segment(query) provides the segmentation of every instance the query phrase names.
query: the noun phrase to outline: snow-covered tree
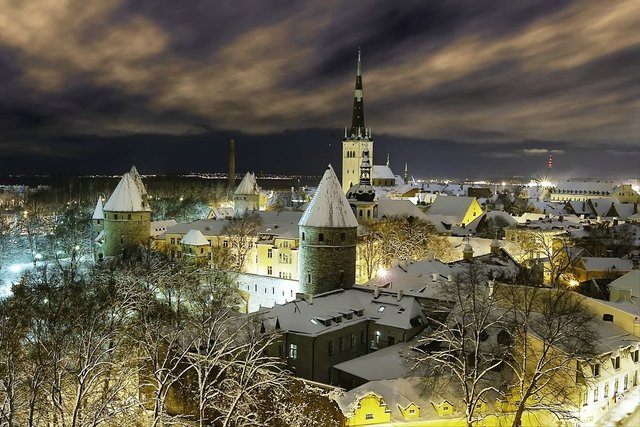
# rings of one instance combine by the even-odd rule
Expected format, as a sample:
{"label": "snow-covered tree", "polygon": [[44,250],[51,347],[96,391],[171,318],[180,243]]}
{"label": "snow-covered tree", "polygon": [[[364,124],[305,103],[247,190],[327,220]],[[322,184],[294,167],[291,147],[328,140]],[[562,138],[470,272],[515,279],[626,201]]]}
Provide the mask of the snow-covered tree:
{"label": "snow-covered tree", "polygon": [[510,387],[512,398],[517,403],[512,426],[521,427],[524,412],[544,411],[553,413],[560,419],[568,420],[573,417],[572,411],[575,404],[572,400],[577,390],[566,384],[574,384],[576,378],[582,376],[578,361],[588,360],[595,356],[595,345],[598,341],[598,334],[593,322],[593,315],[586,308],[581,296],[565,288],[543,288],[530,286],[502,285],[500,294],[501,304],[509,310],[506,320],[511,338],[514,342],[512,357],[505,358],[504,362],[512,376]]}
{"label": "snow-covered tree", "polygon": [[480,403],[500,395],[504,392],[500,370],[511,346],[511,341],[503,338],[506,325],[505,311],[497,305],[494,288],[487,286],[484,280],[485,275],[481,264],[469,263],[468,269],[442,285],[443,303],[427,318],[431,326],[425,335],[420,339],[417,348],[416,367],[429,379],[431,388],[436,391],[456,390],[459,394],[458,399],[463,402],[465,419],[468,426],[474,425],[483,415],[476,409]]}

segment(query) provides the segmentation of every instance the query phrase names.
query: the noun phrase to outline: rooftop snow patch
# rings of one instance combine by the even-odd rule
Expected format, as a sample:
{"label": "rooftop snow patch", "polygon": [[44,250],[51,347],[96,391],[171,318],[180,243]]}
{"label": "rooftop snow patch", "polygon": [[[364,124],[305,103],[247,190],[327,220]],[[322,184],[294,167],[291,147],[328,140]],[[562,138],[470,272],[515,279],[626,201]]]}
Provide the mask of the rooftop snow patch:
{"label": "rooftop snow patch", "polygon": [[129,173],[125,173],[107,202],[104,206],[103,211],[120,212],[131,212],[150,211],[150,209],[143,201],[143,197],[140,188],[141,182],[137,183],[135,178]]}
{"label": "rooftop snow patch", "polygon": [[182,244],[196,246],[209,245],[209,242],[199,230],[192,229],[182,238],[181,242]]}
{"label": "rooftop snow patch", "polygon": [[330,164],[323,176],[323,177],[313,198],[304,213],[298,225],[301,226],[324,227],[357,227],[358,224],[356,219],[332,167]]}

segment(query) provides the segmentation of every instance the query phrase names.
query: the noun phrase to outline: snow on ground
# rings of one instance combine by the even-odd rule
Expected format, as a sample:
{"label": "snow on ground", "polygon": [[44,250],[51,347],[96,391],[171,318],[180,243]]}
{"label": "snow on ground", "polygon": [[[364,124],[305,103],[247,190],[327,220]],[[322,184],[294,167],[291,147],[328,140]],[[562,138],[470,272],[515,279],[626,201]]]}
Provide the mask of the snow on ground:
{"label": "snow on ground", "polygon": [[640,387],[637,386],[628,393],[599,420],[595,424],[596,427],[615,427],[630,414],[634,412],[640,405]]}

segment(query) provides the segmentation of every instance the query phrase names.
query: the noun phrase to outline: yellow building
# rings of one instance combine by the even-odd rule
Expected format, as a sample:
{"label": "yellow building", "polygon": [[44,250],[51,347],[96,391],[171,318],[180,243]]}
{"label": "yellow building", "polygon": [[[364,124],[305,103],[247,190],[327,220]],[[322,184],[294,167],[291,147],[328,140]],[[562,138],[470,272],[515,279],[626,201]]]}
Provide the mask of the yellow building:
{"label": "yellow building", "polygon": [[438,195],[428,210],[427,215],[431,218],[439,218],[444,223],[448,224],[449,226],[464,227],[477,219],[483,214],[483,210],[475,197],[453,196]]}
{"label": "yellow building", "polygon": [[[231,232],[241,227],[235,228],[230,225],[232,220],[225,219],[221,220],[208,219],[178,224],[167,228],[166,232],[157,237],[155,247],[173,258],[181,258],[185,256],[195,256],[190,250],[196,250],[200,256],[206,253],[208,258],[212,263],[211,255],[214,248],[229,249],[234,256],[242,266],[242,271],[247,273],[296,280],[298,279],[298,250],[299,246],[298,225],[302,212],[288,212],[260,211],[255,213],[259,219],[260,225],[255,235],[233,235]],[[205,239],[208,244],[208,249],[202,245],[184,244],[183,240],[191,231],[200,233],[199,240],[201,244]]]}
{"label": "yellow building", "polygon": [[640,203],[640,194],[633,189],[632,185],[628,184],[624,184],[615,188],[612,195],[618,202],[623,203]]}
{"label": "yellow building", "polygon": [[[412,377],[387,380],[372,381],[335,398],[345,418],[345,426],[351,427],[375,425],[425,427],[467,427],[464,404],[458,397],[459,391],[451,387],[447,388],[448,397],[443,397],[441,393],[425,387],[425,378]],[[487,400],[481,400],[474,411],[477,426],[492,427],[511,425],[513,405],[504,405],[495,394],[489,394]],[[559,425],[553,414],[525,413],[523,417],[523,427]]]}

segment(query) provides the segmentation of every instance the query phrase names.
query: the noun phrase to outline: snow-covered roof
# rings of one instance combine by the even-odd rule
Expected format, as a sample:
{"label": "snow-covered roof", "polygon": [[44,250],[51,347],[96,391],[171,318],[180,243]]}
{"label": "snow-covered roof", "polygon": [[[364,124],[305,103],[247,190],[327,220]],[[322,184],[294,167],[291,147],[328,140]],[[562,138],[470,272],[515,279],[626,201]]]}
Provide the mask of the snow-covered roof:
{"label": "snow-covered roof", "polygon": [[147,196],[147,192],[140,175],[137,170],[137,169],[134,164],[129,172],[142,196]]}
{"label": "snow-covered roof", "polygon": [[582,257],[581,260],[584,266],[586,271],[604,271],[615,270],[624,272],[632,270],[633,264],[631,260],[619,258],[599,257]]}
{"label": "snow-covered roof", "polygon": [[205,237],[199,230],[192,229],[181,239],[181,243],[187,245],[198,246],[205,245],[209,245],[208,241]]}
{"label": "snow-covered roof", "polygon": [[259,190],[256,179],[255,180],[255,175],[250,172],[247,172],[236,189],[234,193],[236,195],[255,195],[259,194]]}
{"label": "snow-covered roof", "polygon": [[589,200],[589,202],[593,208],[596,214],[597,215],[602,217],[607,216],[607,214],[616,200],[612,197],[606,197],[602,198],[593,198]]}
{"label": "snow-covered roof", "polygon": [[533,208],[537,210],[541,213],[546,214],[562,215],[566,213],[565,207],[564,203],[541,201],[533,199],[535,200],[529,200],[528,208]]}
{"label": "snow-covered roof", "polygon": [[639,299],[640,295],[640,270],[632,270],[627,273],[611,282],[609,285],[610,288],[615,288],[621,290],[631,290],[633,296]]}
{"label": "snow-covered roof", "polygon": [[334,368],[341,371],[363,379],[367,381],[401,378],[407,376],[410,372],[412,367],[412,363],[408,362],[405,356],[408,351],[408,345],[405,343],[399,343],[359,357],[335,365]]}
{"label": "snow-covered roof", "polygon": [[[453,382],[437,387],[425,388],[426,378],[412,377],[371,381],[347,392],[343,395],[335,398],[336,402],[345,416],[352,416],[359,405],[361,399],[370,394],[374,394],[383,400],[391,414],[391,422],[401,422],[405,420],[400,408],[406,408],[412,403],[420,408],[420,416],[412,420],[414,422],[439,420],[441,423],[449,418],[460,418],[460,411],[465,411],[461,398],[461,389]],[[447,401],[455,407],[456,411],[450,415],[446,416],[439,415],[433,405],[439,405]],[[496,393],[491,390],[483,395],[487,405],[487,411],[491,414],[497,397]]]}
{"label": "snow-covered roof", "polygon": [[389,218],[394,217],[408,217],[410,216],[424,220],[427,219],[424,212],[409,200],[403,200],[383,198],[378,200],[378,217],[385,217]]}
{"label": "snow-covered roof", "polygon": [[517,223],[516,219],[511,215],[504,211],[495,210],[497,211],[490,211],[485,214],[488,220],[489,219],[494,219],[499,218],[503,220],[510,225],[516,225]]}
{"label": "snow-covered roof", "polygon": [[301,218],[299,224],[300,226],[323,227],[357,227],[358,223],[331,165],[329,165],[321,180],[313,198]]}
{"label": "snow-covered roof", "polygon": [[154,237],[158,236],[167,231],[168,228],[173,226],[177,224],[176,220],[172,219],[167,220],[153,221],[150,224],[150,237]]}
{"label": "snow-covered roof", "polygon": [[143,195],[144,186],[141,186],[141,179],[138,183],[139,177],[137,178],[129,172],[124,174],[112,194],[103,208],[104,211],[115,212],[138,212],[151,210],[144,200]]}
{"label": "snow-covered roof", "polygon": [[395,176],[389,166],[383,165],[373,165],[371,173],[372,179],[393,179],[395,183]]}
{"label": "snow-covered roof", "polygon": [[[382,290],[377,297],[371,289],[359,287],[345,290],[337,290],[313,296],[313,301],[298,300],[275,306],[270,309],[262,311],[264,315],[277,317],[282,330],[298,334],[314,336],[346,327],[360,322],[371,321],[377,324],[408,330],[415,330],[419,326],[424,325],[426,320],[423,315],[421,306],[415,297],[405,295],[398,298],[397,292],[393,291]],[[339,321],[333,321],[334,318],[339,318]]]}
{"label": "snow-covered roof", "polygon": [[614,202],[613,206],[617,214],[618,218],[624,219],[633,217],[635,209],[638,207],[630,203],[622,203]]}
{"label": "snow-covered roof", "polygon": [[235,216],[235,211],[233,207],[215,207],[217,208],[212,208],[212,209],[209,215],[209,219],[218,219],[216,220],[231,218]]}
{"label": "snow-covered roof", "polygon": [[564,182],[559,182],[557,186],[552,191],[553,193],[574,194],[580,194],[609,195],[613,190],[615,183],[611,181],[576,181],[568,180]]}
{"label": "snow-covered roof", "polygon": [[[362,287],[391,287],[395,290],[401,290],[411,295],[443,300],[448,297],[444,290],[443,286],[457,275],[467,273],[470,264],[466,261],[458,261],[447,264],[435,259],[433,260],[425,260],[394,267],[387,271],[383,277],[375,277]],[[485,253],[479,256],[474,253],[474,259],[477,265],[481,270],[484,280],[501,277],[506,278],[514,276],[518,270],[517,264],[502,251],[500,257]]]}
{"label": "snow-covered roof", "polygon": [[474,197],[458,196],[449,196],[439,195],[434,201],[428,211],[428,215],[442,215],[456,218],[455,224],[461,223],[464,217],[470,208],[475,199]]}
{"label": "snow-covered roof", "polygon": [[103,205],[101,196],[99,196],[92,217],[93,220],[103,220],[104,218]]}

